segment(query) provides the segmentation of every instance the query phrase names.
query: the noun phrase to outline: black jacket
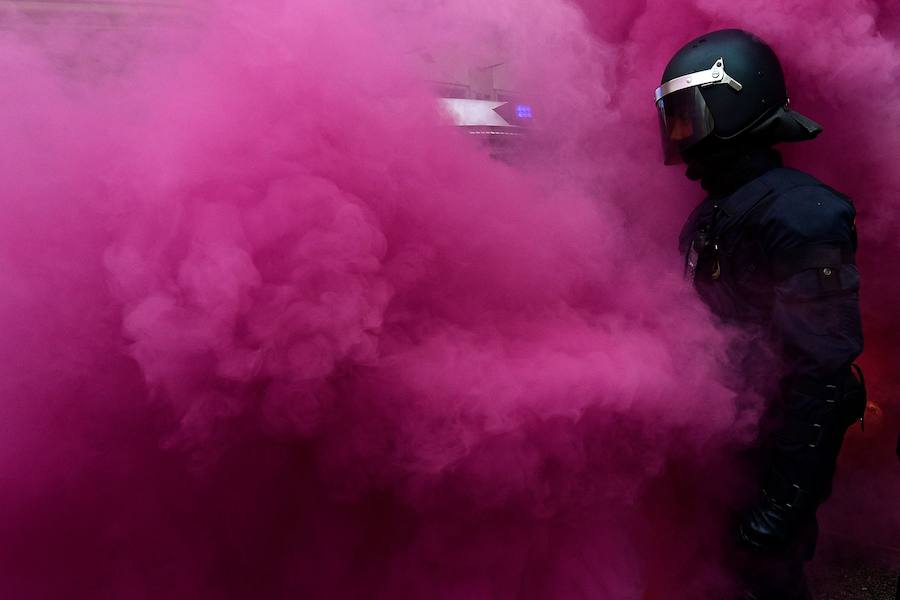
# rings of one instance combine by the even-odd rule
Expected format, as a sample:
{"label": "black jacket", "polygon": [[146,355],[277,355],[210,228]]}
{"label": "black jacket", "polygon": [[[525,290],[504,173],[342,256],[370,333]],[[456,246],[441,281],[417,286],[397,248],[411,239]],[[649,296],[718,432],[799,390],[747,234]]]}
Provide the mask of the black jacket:
{"label": "black jacket", "polygon": [[861,279],[853,260],[857,245],[854,208],[849,199],[805,173],[781,167],[779,161],[763,162],[729,193],[707,198],[690,216],[679,238],[687,273],[703,300],[720,319],[752,332],[774,351],[777,367],[771,374],[779,382],[780,423],[773,436],[773,456],[764,485],[767,499],[786,510],[780,531],[770,532],[781,541],[789,540],[795,523],[814,514],[816,507],[829,495],[837,454],[847,427],[862,415],[865,404],[864,393],[850,366],[863,349],[858,293]]}
{"label": "black jacket", "polygon": [[[773,168],[747,183],[728,196],[707,198],[691,215],[681,235],[681,247],[686,257],[688,271],[695,270],[694,282],[701,297],[721,319],[740,325],[763,326],[784,351],[784,357],[791,362],[793,375],[810,383],[832,377],[840,370],[846,369],[862,351],[863,341],[858,304],[859,274],[854,264],[856,246],[855,211],[849,199],[802,172],[784,168]],[[690,258],[692,244],[697,258]]]}

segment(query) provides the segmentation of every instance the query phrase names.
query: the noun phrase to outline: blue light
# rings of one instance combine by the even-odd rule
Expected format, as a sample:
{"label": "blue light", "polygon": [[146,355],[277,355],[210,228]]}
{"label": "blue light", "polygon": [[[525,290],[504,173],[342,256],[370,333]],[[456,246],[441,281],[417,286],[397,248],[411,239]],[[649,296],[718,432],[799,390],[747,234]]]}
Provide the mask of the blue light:
{"label": "blue light", "polygon": [[533,117],[532,107],[529,105],[520,104],[516,106],[516,114],[517,118],[522,119],[532,119]]}

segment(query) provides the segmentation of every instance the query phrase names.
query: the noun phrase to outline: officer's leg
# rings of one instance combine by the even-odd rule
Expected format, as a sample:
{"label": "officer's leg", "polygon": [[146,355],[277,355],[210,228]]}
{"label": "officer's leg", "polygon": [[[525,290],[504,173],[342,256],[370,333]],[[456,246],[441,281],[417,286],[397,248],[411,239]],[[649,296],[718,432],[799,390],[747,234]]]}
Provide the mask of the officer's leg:
{"label": "officer's leg", "polygon": [[804,572],[804,565],[811,557],[815,547],[815,540],[817,533],[817,526],[813,518],[791,546],[779,552],[766,555],[754,554],[748,551],[744,552],[741,563],[742,567],[740,574],[744,600],[807,600],[811,597]]}

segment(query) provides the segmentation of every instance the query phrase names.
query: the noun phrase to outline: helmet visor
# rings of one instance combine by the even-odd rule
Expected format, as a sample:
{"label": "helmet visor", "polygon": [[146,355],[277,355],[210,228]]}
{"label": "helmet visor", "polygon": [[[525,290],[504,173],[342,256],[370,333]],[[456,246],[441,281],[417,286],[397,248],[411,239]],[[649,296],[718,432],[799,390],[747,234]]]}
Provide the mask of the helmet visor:
{"label": "helmet visor", "polygon": [[681,153],[695,145],[714,131],[714,119],[698,87],[694,86],[668,94],[661,98],[657,102],[661,128],[661,133],[665,164],[670,165],[682,162]]}

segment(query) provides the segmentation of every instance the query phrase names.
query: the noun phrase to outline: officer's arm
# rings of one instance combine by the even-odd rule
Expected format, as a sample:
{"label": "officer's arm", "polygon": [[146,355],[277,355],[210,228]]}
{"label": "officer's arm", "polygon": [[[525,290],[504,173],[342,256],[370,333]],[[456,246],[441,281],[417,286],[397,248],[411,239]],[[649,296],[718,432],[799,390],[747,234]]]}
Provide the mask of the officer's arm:
{"label": "officer's arm", "polygon": [[854,263],[856,240],[854,223],[855,213],[849,201],[823,188],[801,188],[780,199],[763,220],[760,240],[770,260],[771,273],[775,283],[773,334],[781,345],[788,361],[784,389],[784,423],[775,434],[773,458],[765,484],[765,492],[760,503],[751,510],[741,524],[739,535],[745,545],[763,550],[788,543],[801,527],[813,517],[816,508],[829,494],[834,465],[846,428],[861,414],[865,403],[864,396],[850,370],[851,363],[861,353],[863,344],[859,307],[859,274]]}
{"label": "officer's arm", "polygon": [[[845,370],[862,351],[862,336],[859,306],[860,276],[855,264],[856,236],[854,221],[856,213],[849,201],[820,188],[802,188],[784,199],[784,206],[771,215],[762,237],[770,262],[771,273],[775,283],[773,319],[774,334],[790,361],[789,368],[794,383],[802,387],[815,387],[816,383],[826,381]],[[804,194],[798,193],[808,189],[813,190]]]}

